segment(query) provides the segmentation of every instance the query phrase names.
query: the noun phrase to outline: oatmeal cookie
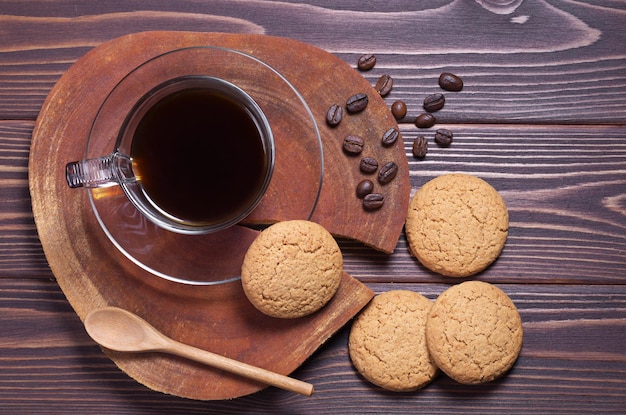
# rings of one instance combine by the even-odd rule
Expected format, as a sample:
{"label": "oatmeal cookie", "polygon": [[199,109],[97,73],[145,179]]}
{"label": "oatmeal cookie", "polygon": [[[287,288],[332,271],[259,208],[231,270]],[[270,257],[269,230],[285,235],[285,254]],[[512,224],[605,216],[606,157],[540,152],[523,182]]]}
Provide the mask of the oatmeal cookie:
{"label": "oatmeal cookie", "polygon": [[242,266],[241,280],[245,294],[251,303],[260,311],[270,316],[280,318],[297,318],[311,314],[320,309],[329,302],[339,288],[343,270],[343,261],[342,254],[333,236],[321,225],[309,221],[299,220],[292,220],[277,223],[264,230],[253,242],[246,253]]}
{"label": "oatmeal cookie", "polygon": [[454,380],[464,384],[478,384],[492,381],[507,372],[514,364],[521,350],[523,337],[522,322],[516,307],[509,297],[499,288],[489,283],[477,281],[468,281],[448,288],[436,299],[428,315],[425,332],[428,350],[439,368]]}
{"label": "oatmeal cookie", "polygon": [[418,293],[406,290],[393,290],[376,296],[354,321],[349,337],[349,353],[354,366],[368,381],[387,390],[402,392],[417,390],[430,382],[435,376],[438,370],[428,353],[425,340],[425,327],[427,314],[432,305],[430,300]]}
{"label": "oatmeal cookie", "polygon": [[405,229],[410,251],[427,268],[440,274],[452,277],[467,277],[482,271],[498,257],[504,247],[508,232],[508,212],[504,201],[495,189],[485,181],[477,177],[465,174],[448,174],[436,178],[428,182],[417,191],[411,201],[407,215]]}

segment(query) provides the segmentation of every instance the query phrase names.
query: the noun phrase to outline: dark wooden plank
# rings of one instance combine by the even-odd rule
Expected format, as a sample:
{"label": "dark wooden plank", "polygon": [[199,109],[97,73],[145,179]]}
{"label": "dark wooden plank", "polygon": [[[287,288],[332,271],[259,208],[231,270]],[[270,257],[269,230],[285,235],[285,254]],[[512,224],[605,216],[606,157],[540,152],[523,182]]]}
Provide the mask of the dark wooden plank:
{"label": "dark wooden plank", "polygon": [[[85,414],[134,413],[138,414],[205,413],[240,413],[252,410],[256,413],[333,413],[357,414],[385,412],[412,413],[419,407],[430,413],[617,413],[626,406],[626,346],[622,340],[626,325],[626,288],[622,286],[599,285],[595,286],[501,285],[520,309],[525,331],[524,344],[520,358],[511,372],[497,382],[481,386],[462,386],[442,374],[425,388],[414,393],[398,394],[383,391],[365,382],[351,366],[347,349],[349,324],[307,361],[294,375],[315,384],[316,393],[308,399],[271,388],[253,395],[230,401],[204,402],[181,399],[147,390],[120,372],[88,337],[57,285],[50,281],[0,279],[1,327],[0,344],[0,413],[44,412],[48,414],[77,413]],[[370,284],[376,292],[398,289],[416,290],[433,299],[447,288],[447,284]],[[328,407],[331,398],[333,407]]]}
{"label": "dark wooden plank", "polygon": [[[417,1],[296,0],[279,3],[248,1],[142,1],[106,2],[37,0],[26,2],[0,0],[0,121],[0,138],[0,351],[0,413],[141,413],[390,413],[622,413],[626,405],[626,350],[623,340],[626,322],[626,238],[626,148],[624,144],[626,109],[626,12],[618,0],[592,0],[587,2],[524,0],[516,10],[487,10],[498,1]],[[294,38],[324,48],[353,65],[360,53],[373,52],[380,58],[376,69],[363,74],[372,84],[384,72],[397,80],[388,102],[403,98],[410,108],[402,127],[407,153],[417,130],[411,125],[425,95],[438,90],[435,79],[445,69],[463,76],[466,86],[461,93],[448,93],[446,107],[439,113],[440,125],[454,129],[456,142],[447,150],[432,145],[425,161],[410,160],[414,191],[431,177],[445,172],[464,171],[484,177],[502,192],[511,212],[511,233],[502,257],[478,278],[501,284],[521,310],[526,336],[521,358],[510,374],[494,384],[476,387],[461,386],[442,375],[421,392],[399,395],[380,391],[364,382],[351,366],[347,354],[347,327],[338,333],[293,375],[316,384],[317,392],[312,398],[302,398],[273,389],[232,401],[204,403],[153,393],[126,376],[90,341],[47,266],[32,219],[27,174],[28,150],[33,123],[48,92],[67,68],[90,49],[111,38],[133,32],[158,29],[263,33]],[[428,273],[408,255],[403,237],[392,256],[376,253],[354,242],[341,241],[348,271],[379,292],[395,288],[414,289],[434,299],[451,281]]]}
{"label": "dark wooden plank", "polygon": [[[479,277],[487,280],[503,282],[556,283],[624,283],[626,275],[626,160],[626,147],[623,127],[599,126],[595,127],[561,126],[444,125],[455,132],[454,143],[447,149],[433,144],[433,130],[422,131],[409,127],[402,128],[410,166],[413,191],[437,175],[455,172],[469,173],[484,178],[501,193],[508,207],[510,218],[509,236],[503,252],[497,262]],[[363,280],[372,282],[397,281],[448,281],[423,269],[407,253],[406,240],[402,237],[392,257],[372,254],[356,244],[344,245],[348,272]],[[429,152],[424,160],[414,159],[410,153],[410,145],[417,134],[427,135],[429,142]]]}
{"label": "dark wooden plank", "polygon": [[[487,280],[502,282],[613,284],[624,283],[626,276],[626,229],[624,188],[626,184],[626,129],[619,127],[539,126],[535,127],[484,125],[444,125],[454,130],[456,137],[452,147],[442,149],[432,143],[433,130],[419,131],[413,126],[403,126],[402,130],[411,170],[411,180],[413,191],[437,175],[449,172],[465,172],[485,178],[502,193],[510,212],[511,228],[506,247],[499,260],[480,277]],[[49,270],[33,223],[27,180],[28,149],[33,122],[0,122],[0,184],[3,194],[0,206],[0,277],[49,277]],[[402,235],[393,255],[380,254],[360,244],[346,241],[342,243],[348,272],[361,280],[371,282],[398,281],[448,281],[425,270],[408,255],[405,239]],[[414,159],[410,153],[411,143],[417,134],[425,134],[430,140],[430,151],[424,160]]]}
{"label": "dark wooden plank", "polygon": [[1,190],[0,205],[0,278],[13,276],[50,278],[50,273],[35,227],[31,206],[28,183],[28,162],[30,139],[34,125],[32,121],[0,121],[0,186]]}
{"label": "dark wooden plank", "polygon": [[164,2],[155,0],[143,2],[2,2],[0,24],[3,29],[3,44],[0,48],[0,118],[34,119],[53,84],[68,67],[88,50],[106,40],[128,33],[149,30],[179,30],[260,33],[294,38],[323,48],[354,64],[360,53],[373,52],[379,56],[379,65],[365,76],[373,83],[381,73],[389,73],[396,78],[395,88],[388,100],[405,99],[409,106],[409,120],[419,112],[422,96],[437,89],[436,80],[440,71],[451,70],[464,77],[466,86],[462,94],[456,94],[440,115],[443,121],[458,123],[520,122],[529,123],[621,123],[626,117],[626,31],[621,30],[626,22],[626,15],[620,4],[610,0],[598,0],[591,4],[579,2],[527,0],[509,14],[498,14],[473,1],[399,2],[332,2],[319,0],[282,2],[279,7],[267,2],[193,1]]}

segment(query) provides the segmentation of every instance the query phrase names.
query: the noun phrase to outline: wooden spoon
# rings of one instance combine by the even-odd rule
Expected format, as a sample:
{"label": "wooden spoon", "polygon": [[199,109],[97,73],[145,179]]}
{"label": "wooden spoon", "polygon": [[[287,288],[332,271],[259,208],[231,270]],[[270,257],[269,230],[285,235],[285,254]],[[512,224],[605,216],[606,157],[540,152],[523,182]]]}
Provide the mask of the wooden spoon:
{"label": "wooden spoon", "polygon": [[178,342],[166,336],[140,317],[128,311],[114,307],[105,307],[91,312],[86,318],[84,323],[87,331],[91,338],[101,345],[112,350],[124,352],[163,352],[183,357],[250,379],[307,396],[311,396],[314,389],[311,384],[219,355]]}

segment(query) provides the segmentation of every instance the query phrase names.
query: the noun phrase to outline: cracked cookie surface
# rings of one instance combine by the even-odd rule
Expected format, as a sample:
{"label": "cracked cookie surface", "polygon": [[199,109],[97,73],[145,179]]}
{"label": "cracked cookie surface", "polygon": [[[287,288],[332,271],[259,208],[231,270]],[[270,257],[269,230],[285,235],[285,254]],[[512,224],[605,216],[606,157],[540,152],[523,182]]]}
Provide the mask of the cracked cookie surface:
{"label": "cracked cookie surface", "polygon": [[500,288],[488,283],[477,281],[468,281],[448,288],[436,299],[428,315],[426,326],[426,334],[427,346],[431,356],[441,370],[453,379],[464,384],[477,384],[489,382],[501,376],[513,366],[521,351],[523,335],[521,318],[513,302]]}
{"label": "cracked cookie surface", "polygon": [[448,174],[436,178],[423,185],[415,194],[410,203],[405,228],[410,251],[427,268],[440,274],[452,277],[468,277],[485,269],[499,256],[505,244],[508,233],[508,212],[504,201],[495,189],[485,181],[477,177],[465,174]]}
{"label": "cracked cookie surface", "polygon": [[421,294],[406,290],[394,290],[377,295],[354,321],[349,336],[349,354],[355,368],[370,382],[390,391],[405,392],[419,389],[429,383],[437,373],[438,369],[430,357],[426,346],[425,331],[426,317],[433,303]]}
{"label": "cracked cookie surface", "polygon": [[343,260],[341,251],[332,235],[319,224],[303,220],[292,220],[277,223],[264,230],[253,242],[246,253],[242,266],[241,280],[245,294],[251,303],[260,311],[269,316],[280,318],[298,318],[314,313],[328,303],[339,287],[343,270]]}

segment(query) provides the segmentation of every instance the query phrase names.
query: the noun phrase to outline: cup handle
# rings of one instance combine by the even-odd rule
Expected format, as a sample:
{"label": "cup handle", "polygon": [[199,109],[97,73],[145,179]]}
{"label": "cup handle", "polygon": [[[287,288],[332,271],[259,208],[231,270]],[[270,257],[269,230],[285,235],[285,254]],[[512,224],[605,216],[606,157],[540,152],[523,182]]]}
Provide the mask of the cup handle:
{"label": "cup handle", "polygon": [[132,164],[129,157],[118,153],[113,153],[109,155],[97,158],[71,162],[66,165],[66,179],[70,188],[81,188],[79,187],[93,188],[104,187],[121,184],[122,181],[127,181],[134,178],[132,171]]}

